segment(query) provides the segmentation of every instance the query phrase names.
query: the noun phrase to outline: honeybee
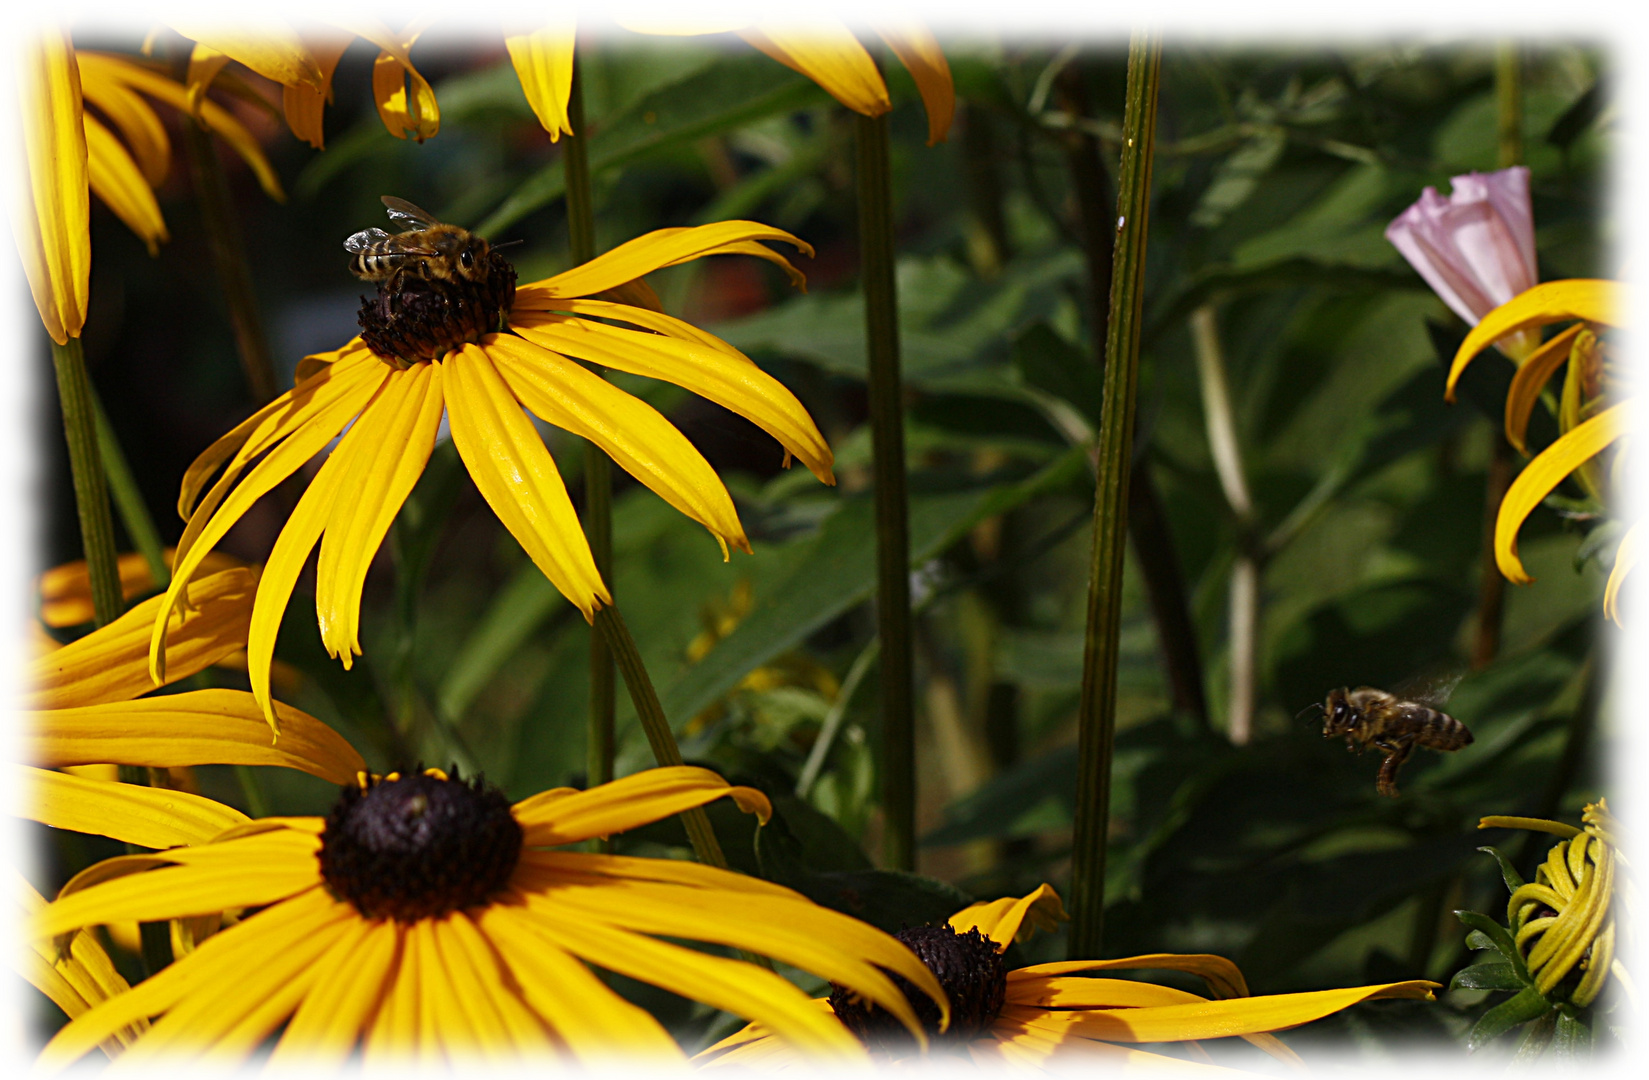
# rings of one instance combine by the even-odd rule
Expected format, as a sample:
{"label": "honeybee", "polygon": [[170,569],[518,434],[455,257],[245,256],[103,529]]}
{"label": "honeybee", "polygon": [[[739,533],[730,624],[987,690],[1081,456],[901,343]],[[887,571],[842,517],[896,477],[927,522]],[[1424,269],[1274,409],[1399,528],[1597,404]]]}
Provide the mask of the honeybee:
{"label": "honeybee", "polygon": [[394,235],[376,227],[355,232],[344,241],[345,249],[354,254],[349,270],[360,279],[397,286],[404,275],[410,274],[427,280],[484,285],[494,269],[488,242],[459,226],[442,223],[426,211],[405,200],[390,196],[380,197],[391,220],[405,229]]}
{"label": "honeybee", "polygon": [[1353,690],[1341,688],[1329,692],[1321,707],[1324,720],[1324,738],[1345,737],[1348,749],[1360,752],[1370,746],[1380,749],[1385,756],[1378,773],[1377,789],[1382,795],[1397,798],[1396,775],[1416,745],[1442,751],[1455,751],[1474,742],[1473,736],[1464,724],[1446,713],[1417,701],[1405,700],[1394,694],[1364,685]]}

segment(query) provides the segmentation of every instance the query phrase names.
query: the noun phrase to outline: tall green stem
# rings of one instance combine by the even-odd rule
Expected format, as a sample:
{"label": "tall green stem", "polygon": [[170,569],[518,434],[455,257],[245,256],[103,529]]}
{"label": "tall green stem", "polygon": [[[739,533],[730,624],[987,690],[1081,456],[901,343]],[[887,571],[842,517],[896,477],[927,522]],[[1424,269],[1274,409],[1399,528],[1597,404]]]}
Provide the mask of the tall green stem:
{"label": "tall green stem", "polygon": [[856,115],[857,177],[863,291],[865,300],[870,414],[872,433],[878,581],[876,611],[881,652],[880,662],[882,749],[880,766],[884,835],[884,861],[890,869],[913,870],[915,863],[915,768],[908,523],[895,268],[895,238],[889,164],[889,128],[887,115],[872,117]]}
{"label": "tall green stem", "polygon": [[1134,33],[1130,45],[1115,245],[1107,330],[1103,404],[1098,439],[1098,465],[1079,726],[1079,768],[1073,857],[1070,956],[1084,959],[1098,956],[1103,922],[1104,885],[1116,704],[1117,646],[1137,376],[1149,204],[1160,66],[1160,39],[1143,31]]}
{"label": "tall green stem", "polygon": [[[594,214],[581,84],[576,67],[568,104],[568,118],[574,134],[567,136],[563,152],[569,246],[574,265],[585,263],[595,257]],[[601,634],[592,631],[590,642],[590,702],[587,743],[587,783],[592,786],[613,780],[615,749],[615,684],[612,654]],[[611,505],[612,491],[611,464],[603,451],[593,443],[586,443],[584,457],[585,504],[584,527],[597,569],[610,592],[615,591],[613,568]]]}
{"label": "tall green stem", "polygon": [[64,345],[53,344],[53,358],[84,552],[87,562],[96,625],[103,626],[117,618],[123,606],[104,465],[99,451],[95,407],[80,340],[72,336]]}
{"label": "tall green stem", "polygon": [[[593,625],[606,643],[629,692],[658,766],[665,767],[683,765],[682,756],[634,641],[617,607],[611,606],[597,610]],[[689,840],[699,861],[725,869],[727,863],[703,808],[694,808],[681,813]]]}
{"label": "tall green stem", "polygon": [[90,388],[89,396],[94,416],[100,455],[110,493],[129,537],[147,564],[156,586],[163,589],[169,584],[170,575],[159,534],[121,447],[94,388]]}

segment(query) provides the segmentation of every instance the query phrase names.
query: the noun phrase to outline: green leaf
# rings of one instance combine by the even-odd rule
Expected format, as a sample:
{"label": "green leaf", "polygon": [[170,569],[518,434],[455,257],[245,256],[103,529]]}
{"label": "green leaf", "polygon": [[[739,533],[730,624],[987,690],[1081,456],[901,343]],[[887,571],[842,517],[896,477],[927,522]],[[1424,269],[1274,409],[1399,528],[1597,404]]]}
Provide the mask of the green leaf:
{"label": "green leaf", "polygon": [[1541,1058],[1553,1040],[1555,1025],[1556,1009],[1538,1017],[1533,1023],[1529,1024],[1508,1066],[1512,1070],[1530,1065]]}
{"label": "green leaf", "polygon": [[1526,884],[1508,858],[1494,846],[1482,846],[1476,850],[1492,855],[1498,862],[1505,885],[1509,893],[1513,893]]}
{"label": "green leaf", "polygon": [[1546,141],[1562,150],[1567,150],[1579,136],[1592,126],[1602,112],[1604,101],[1602,82],[1598,80],[1590,87],[1553,122],[1545,137]]}
{"label": "green leaf", "polygon": [[1555,1057],[1560,1061],[1580,1063],[1590,1059],[1595,1042],[1594,1030],[1585,1010],[1576,1010],[1573,1006],[1565,1005],[1558,1010],[1551,1047]]}
{"label": "green leaf", "polygon": [[445,715],[454,719],[461,717],[475,697],[515,653],[564,602],[559,592],[533,563],[528,562],[521,565],[510,580],[497,592],[474,628],[470,630],[438,687],[438,700]]}
{"label": "green leaf", "polygon": [[1497,948],[1493,941],[1486,935],[1479,931],[1473,930],[1468,933],[1465,940],[1467,948],[1476,951],[1488,950]]}
{"label": "green leaf", "polygon": [[1476,1022],[1468,1037],[1468,1049],[1475,1051],[1517,1026],[1539,1018],[1552,1010],[1553,1006],[1534,987],[1527,987],[1512,998],[1489,1010]]}
{"label": "green leaf", "polygon": [[1287,134],[1281,127],[1268,127],[1260,129],[1220,162],[1190,219],[1193,224],[1213,229],[1253,194],[1261,179],[1276,164],[1287,144]]}
{"label": "green leaf", "polygon": [[1456,972],[1450,983],[1450,989],[1516,991],[1523,989],[1528,984],[1519,976],[1515,967],[1508,962],[1490,961],[1469,966]]}
{"label": "green leaf", "polygon": [[1039,320],[1015,336],[1011,348],[1012,362],[1027,383],[1073,405],[1097,427],[1102,394],[1101,370],[1091,357],[1051,328],[1045,320]]}
{"label": "green leaf", "polygon": [[1480,933],[1488,940],[1489,946],[1495,949],[1526,978],[1528,972],[1525,963],[1516,947],[1510,932],[1487,915],[1473,911],[1456,910],[1455,915],[1467,926]]}

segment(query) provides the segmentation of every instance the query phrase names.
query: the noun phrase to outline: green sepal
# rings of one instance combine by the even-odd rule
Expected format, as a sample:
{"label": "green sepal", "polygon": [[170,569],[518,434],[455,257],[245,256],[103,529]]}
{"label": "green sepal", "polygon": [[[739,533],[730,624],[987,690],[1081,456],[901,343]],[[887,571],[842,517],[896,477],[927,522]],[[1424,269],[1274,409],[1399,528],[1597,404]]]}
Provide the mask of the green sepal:
{"label": "green sepal", "polygon": [[1529,1065],[1539,1060],[1545,1053],[1552,1043],[1554,1034],[1556,1010],[1540,1016],[1527,1026],[1509,1064],[1508,1069]]}
{"label": "green sepal", "polygon": [[1492,846],[1478,847],[1478,851],[1489,854],[1495,858],[1499,865],[1508,893],[1513,893],[1518,889],[1524,886],[1525,882],[1517,872],[1508,858],[1496,848]]}
{"label": "green sepal", "polygon": [[1513,997],[1489,1010],[1479,1019],[1470,1032],[1467,1042],[1469,1050],[1476,1051],[1512,1028],[1536,1019],[1550,1011],[1553,1005],[1532,986],[1524,989]]}
{"label": "green sepal", "polygon": [[1594,1045],[1595,1035],[1593,1027],[1583,1010],[1578,1010],[1568,1004],[1558,1010],[1551,1048],[1555,1056],[1560,1060],[1579,1063],[1590,1059]]}
{"label": "green sepal", "polygon": [[1450,983],[1450,989],[1510,991],[1520,991],[1529,984],[1509,962],[1491,961],[1465,967],[1455,973]]}
{"label": "green sepal", "polygon": [[[1496,950],[1515,967],[1521,977],[1527,980],[1527,968],[1508,930],[1488,916],[1478,912],[1458,910],[1454,913],[1463,923],[1485,938],[1488,946]],[[1483,944],[1473,944],[1473,935],[1468,935],[1467,944],[1473,948],[1483,948]]]}

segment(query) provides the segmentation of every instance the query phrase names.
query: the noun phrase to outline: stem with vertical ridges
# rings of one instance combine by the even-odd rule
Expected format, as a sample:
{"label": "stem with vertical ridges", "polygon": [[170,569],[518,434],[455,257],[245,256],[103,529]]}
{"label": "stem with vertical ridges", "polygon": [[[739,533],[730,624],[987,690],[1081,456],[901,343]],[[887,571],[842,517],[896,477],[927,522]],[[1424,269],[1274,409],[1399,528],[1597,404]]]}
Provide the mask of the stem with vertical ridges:
{"label": "stem with vertical ridges", "polygon": [[62,416],[84,552],[86,558],[96,625],[104,626],[119,616],[123,606],[104,465],[99,451],[92,391],[80,339],[71,336],[65,344],[52,347]]}
{"label": "stem with vertical ridges", "polygon": [[902,397],[895,277],[895,242],[889,161],[888,116],[867,117],[856,113],[857,177],[863,293],[865,302],[877,549],[876,615],[881,646],[880,669],[882,738],[881,796],[884,825],[884,864],[893,870],[915,869],[915,773],[908,531]]}
{"label": "stem with vertical ridges", "polygon": [[1160,38],[1139,30],[1130,41],[1115,247],[1107,329],[1104,394],[1098,440],[1098,468],[1079,722],[1078,783],[1073,852],[1070,957],[1085,959],[1099,956],[1103,920],[1106,844],[1115,726],[1117,646],[1135,403],[1149,205],[1161,54]]}

